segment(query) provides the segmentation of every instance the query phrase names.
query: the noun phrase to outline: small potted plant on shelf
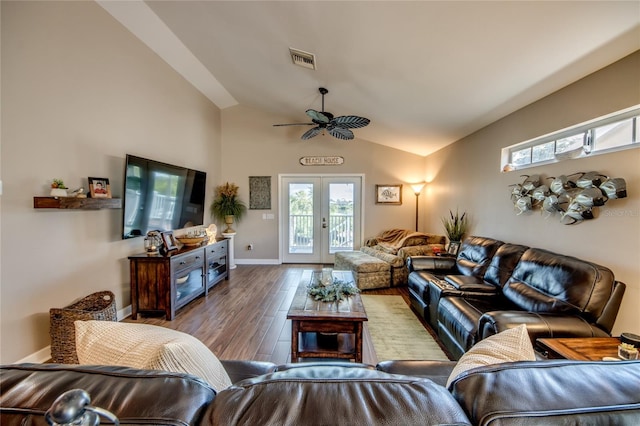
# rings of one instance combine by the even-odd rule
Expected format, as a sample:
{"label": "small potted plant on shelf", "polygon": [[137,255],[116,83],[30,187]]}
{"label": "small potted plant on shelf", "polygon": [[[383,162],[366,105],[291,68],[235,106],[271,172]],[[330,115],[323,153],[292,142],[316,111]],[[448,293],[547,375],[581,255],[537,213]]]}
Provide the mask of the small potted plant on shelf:
{"label": "small potted plant on shelf", "polygon": [[51,185],[51,191],[50,195],[56,197],[66,197],[67,195],[67,188],[64,183],[63,180],[59,179],[53,179]]}
{"label": "small potted plant on shelf", "polygon": [[461,242],[468,229],[468,221],[465,211],[461,216],[457,209],[455,215],[454,215],[450,209],[449,213],[450,213],[449,217],[443,217],[442,220],[449,242],[449,246],[448,253],[456,255]]}
{"label": "small potted plant on shelf", "polygon": [[246,204],[239,199],[238,198],[238,191],[239,187],[233,183],[228,182],[224,184],[216,187],[216,196],[211,205],[210,210],[212,218],[222,221],[228,226],[222,233],[235,233],[235,230],[231,226],[235,221],[238,222],[242,219],[247,210]]}

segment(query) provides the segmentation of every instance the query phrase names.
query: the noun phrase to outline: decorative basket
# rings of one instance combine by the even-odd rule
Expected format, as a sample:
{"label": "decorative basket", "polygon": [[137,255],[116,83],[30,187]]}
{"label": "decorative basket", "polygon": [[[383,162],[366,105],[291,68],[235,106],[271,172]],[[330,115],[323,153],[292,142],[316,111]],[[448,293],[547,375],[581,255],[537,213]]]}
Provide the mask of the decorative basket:
{"label": "decorative basket", "polygon": [[64,308],[54,308],[50,309],[51,356],[54,363],[75,364],[79,363],[76,352],[75,337],[75,330],[74,321],[79,320],[90,320],[117,321],[117,313],[114,293],[108,291],[100,291],[87,296]]}

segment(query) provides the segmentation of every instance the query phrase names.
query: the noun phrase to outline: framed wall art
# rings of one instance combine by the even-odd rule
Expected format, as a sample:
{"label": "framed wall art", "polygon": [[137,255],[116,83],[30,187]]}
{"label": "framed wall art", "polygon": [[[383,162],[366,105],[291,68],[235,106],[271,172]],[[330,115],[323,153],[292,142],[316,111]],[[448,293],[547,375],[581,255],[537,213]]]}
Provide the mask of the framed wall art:
{"label": "framed wall art", "polygon": [[110,179],[98,177],[88,177],[89,189],[91,198],[112,198],[109,180]]}
{"label": "framed wall art", "polygon": [[386,184],[384,185],[376,185],[376,204],[387,204],[402,205],[402,184]]}
{"label": "framed wall art", "polygon": [[250,196],[249,209],[254,210],[271,210],[271,176],[249,176],[249,184]]}

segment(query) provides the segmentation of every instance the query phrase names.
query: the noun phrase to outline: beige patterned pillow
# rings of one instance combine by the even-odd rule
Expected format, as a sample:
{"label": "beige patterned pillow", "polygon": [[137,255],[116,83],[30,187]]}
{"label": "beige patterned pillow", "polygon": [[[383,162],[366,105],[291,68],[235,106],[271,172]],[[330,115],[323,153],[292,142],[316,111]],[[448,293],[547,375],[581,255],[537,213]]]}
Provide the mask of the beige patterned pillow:
{"label": "beige patterned pillow", "polygon": [[210,384],[218,392],[228,387],[232,384],[226,371],[216,356],[199,340],[188,334],[153,325],[102,321],[75,321],[76,347],[79,363],[85,365],[114,365],[136,368],[186,373],[198,376]]}
{"label": "beige patterned pillow", "polygon": [[476,344],[460,358],[449,377],[446,385],[447,387],[457,378],[468,370],[478,367],[507,362],[524,361],[536,361],[535,352],[532,345],[525,324],[506,330],[482,340]]}

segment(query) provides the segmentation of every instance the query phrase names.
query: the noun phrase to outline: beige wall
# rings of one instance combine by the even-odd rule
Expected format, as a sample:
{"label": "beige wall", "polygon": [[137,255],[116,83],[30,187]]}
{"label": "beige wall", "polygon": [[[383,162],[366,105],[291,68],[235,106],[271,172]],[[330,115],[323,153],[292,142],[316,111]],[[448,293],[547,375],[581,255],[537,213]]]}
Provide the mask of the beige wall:
{"label": "beige wall", "polygon": [[[118,310],[130,305],[128,255],[142,251],[142,239],[122,241],[120,237],[122,210],[86,211],[33,210],[33,195],[48,195],[51,178],[62,178],[72,188],[87,185],[87,176],[109,177],[114,197],[122,197],[125,154],[129,153],[207,171],[211,180],[219,176],[220,148],[220,112],[216,107],[94,2],[10,2],[2,1],[2,179],[4,186],[1,209],[2,223],[0,363],[14,362],[49,346],[49,308],[65,306],[74,300],[95,291],[107,289],[116,293]],[[212,188],[207,188],[208,203],[212,196]]]}
{"label": "beige wall", "polygon": [[[640,302],[640,148],[506,173],[500,173],[500,148],[545,134],[640,103],[640,51],[628,57],[535,103],[428,157],[426,171],[430,183],[426,189],[428,208],[425,218],[427,224],[426,229],[441,229],[440,217],[446,214],[449,208],[468,212],[471,218],[471,233],[542,248],[592,261],[611,268],[618,279],[627,284],[627,289],[614,331],[618,333],[626,331],[640,333],[638,306]],[[554,176],[593,170],[614,177],[623,177],[627,182],[628,198],[608,201],[605,206],[598,208],[598,218],[569,227],[560,223],[558,217],[545,218],[539,211],[517,215],[510,200],[510,185],[521,181],[520,175],[537,173],[546,176]]]}
{"label": "beige wall", "polygon": [[[373,236],[390,227],[413,229],[415,225],[415,195],[406,183],[423,180],[424,162],[423,157],[360,140],[342,141],[327,135],[320,135],[308,141],[302,141],[300,137],[308,128],[304,126],[296,127],[272,127],[274,123],[290,122],[286,119],[245,107],[237,106],[222,111],[223,131],[222,174],[226,179],[240,185],[240,197],[248,202],[248,176],[272,176],[272,210],[249,210],[247,218],[237,227],[235,250],[238,263],[253,262],[257,259],[278,261],[278,174],[342,174],[349,173],[365,175],[364,200],[365,225],[363,239]],[[401,206],[375,204],[375,184],[403,183],[403,202]],[[303,156],[344,156],[344,164],[339,166],[302,166],[299,161]],[[273,213],[276,220],[262,220],[263,213]],[[254,243],[254,251],[246,251],[248,243]]]}

